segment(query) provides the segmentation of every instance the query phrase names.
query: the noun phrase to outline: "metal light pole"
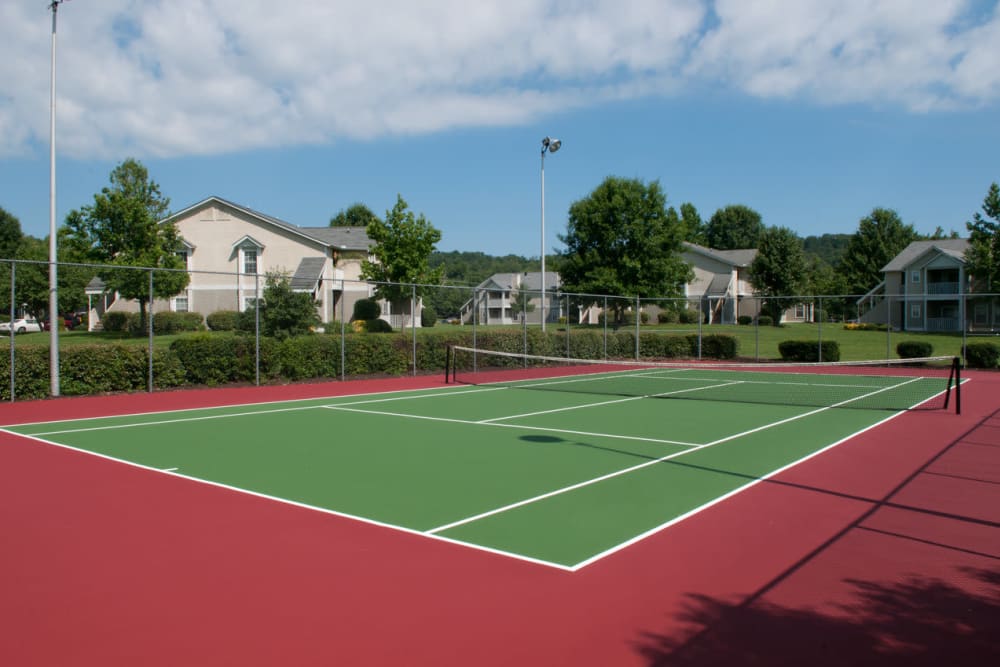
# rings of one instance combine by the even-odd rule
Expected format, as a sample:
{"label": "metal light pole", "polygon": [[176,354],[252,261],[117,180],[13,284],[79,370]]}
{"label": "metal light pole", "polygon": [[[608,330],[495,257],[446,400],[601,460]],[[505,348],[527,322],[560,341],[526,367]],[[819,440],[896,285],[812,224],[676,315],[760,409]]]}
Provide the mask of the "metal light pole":
{"label": "metal light pole", "polygon": [[561,141],[547,136],[542,140],[541,159],[541,323],[543,333],[546,327],[546,289],[545,282],[546,278],[545,257],[545,192],[544,161],[546,152],[555,153],[561,146]]}
{"label": "metal light pole", "polygon": [[58,6],[66,0],[52,0],[49,5],[52,12],[51,53],[50,128],[50,180],[49,261],[49,314],[50,336],[50,394],[55,397],[60,395],[58,327],[59,316],[58,311],[56,213],[56,49],[57,15]]}

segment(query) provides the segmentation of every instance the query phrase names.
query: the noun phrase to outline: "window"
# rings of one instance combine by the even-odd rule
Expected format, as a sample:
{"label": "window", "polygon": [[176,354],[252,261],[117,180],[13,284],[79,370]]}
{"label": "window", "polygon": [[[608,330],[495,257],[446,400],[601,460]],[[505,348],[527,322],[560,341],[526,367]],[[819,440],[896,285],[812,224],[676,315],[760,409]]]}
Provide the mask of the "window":
{"label": "window", "polygon": [[921,319],[921,304],[911,304],[910,315],[911,319]]}
{"label": "window", "polygon": [[189,301],[188,296],[184,296],[178,296],[173,299],[173,312],[189,312]]}
{"label": "window", "polygon": [[911,271],[911,282],[918,285],[921,281],[920,270]]}
{"label": "window", "polygon": [[249,248],[243,250],[243,272],[246,274],[255,274],[258,272],[257,251],[258,250]]}
{"label": "window", "polygon": [[176,254],[181,260],[184,269],[186,270],[190,269],[189,254],[188,250],[184,249],[177,252]]}

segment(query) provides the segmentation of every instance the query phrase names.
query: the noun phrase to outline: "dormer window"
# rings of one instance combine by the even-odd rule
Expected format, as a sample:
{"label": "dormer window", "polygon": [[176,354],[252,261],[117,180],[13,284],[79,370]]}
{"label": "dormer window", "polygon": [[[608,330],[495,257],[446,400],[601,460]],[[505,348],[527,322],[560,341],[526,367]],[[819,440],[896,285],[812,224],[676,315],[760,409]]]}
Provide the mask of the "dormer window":
{"label": "dormer window", "polygon": [[256,248],[242,248],[243,262],[243,272],[246,274],[254,274],[258,273],[258,252]]}
{"label": "dormer window", "polygon": [[264,247],[261,243],[249,236],[245,236],[232,245],[234,251],[235,257],[238,263],[238,268],[243,275],[253,275],[259,273],[259,259]]}

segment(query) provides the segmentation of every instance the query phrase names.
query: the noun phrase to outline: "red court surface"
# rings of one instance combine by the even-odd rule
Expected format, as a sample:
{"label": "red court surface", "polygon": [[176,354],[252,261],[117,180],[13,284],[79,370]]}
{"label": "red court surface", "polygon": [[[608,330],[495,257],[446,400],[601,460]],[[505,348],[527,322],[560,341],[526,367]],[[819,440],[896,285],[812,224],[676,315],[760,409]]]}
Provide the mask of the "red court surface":
{"label": "red court surface", "polygon": [[[909,412],[586,568],[570,573],[259,498],[0,433],[0,665],[728,665],[986,665],[1000,662],[1000,374],[968,372],[961,416],[942,412]],[[429,386],[438,378],[206,390],[30,402],[0,406],[0,424]]]}

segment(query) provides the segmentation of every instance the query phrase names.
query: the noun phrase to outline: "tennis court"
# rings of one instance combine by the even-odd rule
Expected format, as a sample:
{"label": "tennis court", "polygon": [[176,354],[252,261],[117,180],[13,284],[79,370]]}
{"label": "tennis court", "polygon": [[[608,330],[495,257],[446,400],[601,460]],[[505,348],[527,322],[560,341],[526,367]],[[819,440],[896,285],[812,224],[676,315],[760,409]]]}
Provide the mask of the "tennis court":
{"label": "tennis court", "polygon": [[178,476],[444,541],[575,572],[910,409],[935,410],[947,418],[956,381],[947,368],[805,367],[784,370],[728,367],[616,366],[545,362],[530,368],[525,358],[467,351],[475,356],[451,368],[455,382],[429,389],[10,425],[8,432]]}

